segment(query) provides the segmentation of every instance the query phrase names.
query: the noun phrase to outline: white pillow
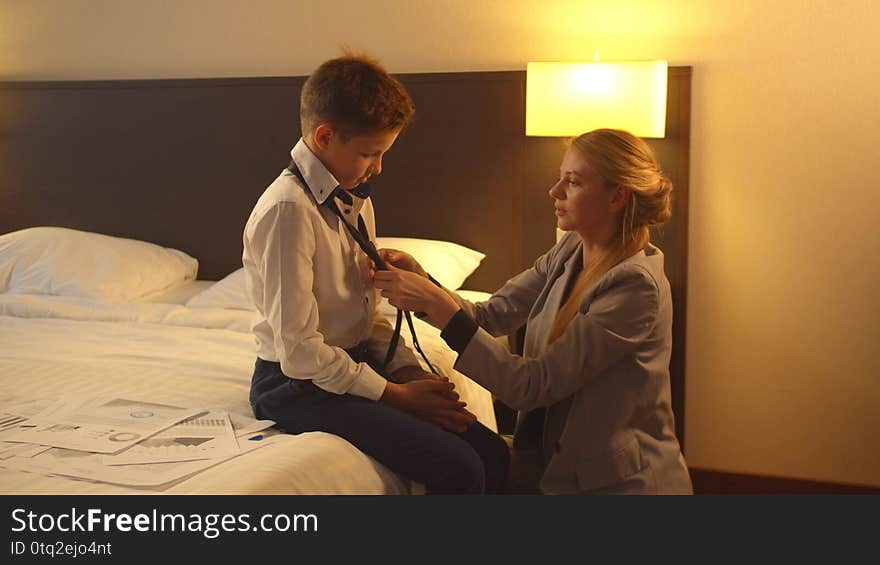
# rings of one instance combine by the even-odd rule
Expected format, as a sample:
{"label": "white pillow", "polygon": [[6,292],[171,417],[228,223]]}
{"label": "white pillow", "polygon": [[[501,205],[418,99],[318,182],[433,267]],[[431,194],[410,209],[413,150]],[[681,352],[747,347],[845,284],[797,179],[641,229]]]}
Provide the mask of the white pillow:
{"label": "white pillow", "polygon": [[483,253],[449,241],[394,237],[377,237],[376,244],[378,248],[390,248],[406,252],[413,256],[427,272],[445,287],[451,290],[459,289],[467,278],[474,272],[485,257]]}
{"label": "white pillow", "polygon": [[244,310],[255,310],[254,306],[246,288],[244,268],[240,268],[191,298],[186,302],[186,306],[192,308],[218,308]]}
{"label": "white pillow", "polygon": [[187,280],[195,279],[198,267],[197,260],[183,252],[147,242],[58,227],[35,227],[0,235],[0,291],[18,294],[34,294],[72,296],[104,300],[134,300]]}

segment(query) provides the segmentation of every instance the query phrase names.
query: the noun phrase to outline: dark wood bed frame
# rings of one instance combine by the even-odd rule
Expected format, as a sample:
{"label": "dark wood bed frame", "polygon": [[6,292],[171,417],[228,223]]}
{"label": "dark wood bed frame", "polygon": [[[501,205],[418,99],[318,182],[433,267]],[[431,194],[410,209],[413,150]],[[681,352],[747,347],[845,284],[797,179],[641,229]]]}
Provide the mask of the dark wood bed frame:
{"label": "dark wood bed frame", "polygon": [[[240,266],[242,228],[255,200],[288,162],[290,149],[299,137],[298,99],[305,77],[49,82],[0,82],[0,234],[31,226],[55,225],[144,240],[185,251],[199,260],[200,279],[217,280]],[[525,71],[397,75],[410,91],[417,107],[416,120],[401,136],[384,161],[385,171],[372,182],[379,235],[451,240],[486,253],[487,258],[463,288],[491,291],[528,266],[555,242],[555,221],[547,191],[556,176],[564,147],[562,139],[525,137]],[[684,381],[691,67],[670,67],[666,139],[648,140],[675,186],[673,219],[654,239],[665,252],[674,301],[674,342],[671,366],[673,399],[679,437],[684,438]]]}

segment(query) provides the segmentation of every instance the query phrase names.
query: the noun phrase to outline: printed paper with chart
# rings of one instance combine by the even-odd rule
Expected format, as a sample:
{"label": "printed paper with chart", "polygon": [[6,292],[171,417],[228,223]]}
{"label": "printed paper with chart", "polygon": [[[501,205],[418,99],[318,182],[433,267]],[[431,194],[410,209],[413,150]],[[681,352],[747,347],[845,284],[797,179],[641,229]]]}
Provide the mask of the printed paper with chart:
{"label": "printed paper with chart", "polygon": [[86,398],[80,397],[55,406],[54,410],[44,412],[30,421],[28,428],[20,429],[15,435],[3,439],[10,441],[34,443],[42,445],[99,453],[117,453],[179,422],[204,412],[204,410],[151,402],[111,397]]}
{"label": "printed paper with chart", "polygon": [[107,465],[122,465],[188,461],[231,456],[239,453],[239,448],[228,413],[221,411],[214,411],[181,422],[142,441],[121,453],[104,457],[103,462]]}

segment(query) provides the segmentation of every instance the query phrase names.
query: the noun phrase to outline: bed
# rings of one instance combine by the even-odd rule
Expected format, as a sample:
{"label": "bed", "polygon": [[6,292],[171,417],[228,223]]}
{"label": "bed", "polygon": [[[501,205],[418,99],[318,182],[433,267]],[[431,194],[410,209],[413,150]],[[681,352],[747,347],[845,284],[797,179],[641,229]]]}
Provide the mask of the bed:
{"label": "bed", "polygon": [[[211,411],[224,411],[244,421],[251,417],[247,397],[255,356],[251,324],[254,313],[245,290],[243,272],[240,268],[218,282],[195,280],[196,262],[181,252],[142,242],[67,229],[40,227],[0,235],[0,287],[7,285],[0,297],[0,407],[42,407],[79,395],[111,397]],[[226,460],[212,459],[176,463],[185,470],[168,469],[173,463],[148,466],[125,468],[125,474],[115,473],[120,467],[106,466],[93,470],[98,456],[59,448],[24,457],[0,452],[0,491],[7,493],[112,493],[139,492],[269,494],[399,494],[419,491],[420,487],[393,473],[337,436],[325,433],[273,434],[270,427],[258,444],[241,439],[243,447],[259,447]],[[490,394],[478,385],[452,369],[454,355],[431,326],[417,319],[417,332],[424,351],[436,369],[451,380],[471,411],[489,428],[497,429]],[[410,250],[423,254],[426,246],[439,246],[445,251],[434,268],[453,288],[478,265],[482,255],[462,247],[457,272],[449,263],[451,243],[415,240]],[[383,300],[379,307],[392,324],[396,311]],[[407,249],[407,239],[397,238],[387,243]],[[193,471],[181,478],[175,477],[189,468]],[[468,293],[476,299],[485,293]]]}
{"label": "bed", "polygon": [[[196,275],[150,295],[127,300],[31,293],[0,293],[0,402],[24,402],[98,390],[178,402],[182,399],[250,416],[247,394],[254,358],[248,311],[223,305],[222,287],[235,287],[229,280],[241,266],[241,233],[252,204],[286,164],[289,150],[299,136],[297,101],[304,77],[50,82],[0,82],[0,235],[38,226],[54,226],[152,244],[184,253],[198,261]],[[562,140],[524,137],[525,77],[524,71],[398,75],[416,100],[417,117],[385,159],[384,173],[373,182],[378,232],[381,237],[410,239],[409,243],[436,242],[474,251],[484,257],[474,265],[459,269],[451,286],[473,292],[468,297],[478,300],[531,263],[553,243],[555,235],[546,192],[563,149]],[[0,493],[334,493],[383,494],[418,492],[417,488],[336,437],[326,434],[270,437],[264,446],[170,484],[137,488],[29,473],[0,461]],[[666,255],[675,304],[672,385],[679,437],[683,442],[684,336],[686,317],[687,221],[690,68],[670,67],[666,139],[650,141],[675,186],[673,221],[657,238]],[[492,395],[451,369],[454,357],[434,329],[416,319],[419,340],[433,364],[450,377],[481,421],[495,429]],[[212,287],[221,300],[192,300]]]}

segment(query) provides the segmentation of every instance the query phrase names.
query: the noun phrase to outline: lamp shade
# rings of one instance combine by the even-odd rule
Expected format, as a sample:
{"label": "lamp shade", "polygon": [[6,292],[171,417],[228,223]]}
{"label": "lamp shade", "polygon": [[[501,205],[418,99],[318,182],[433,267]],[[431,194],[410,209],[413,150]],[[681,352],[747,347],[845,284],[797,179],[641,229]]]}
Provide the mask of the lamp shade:
{"label": "lamp shade", "polygon": [[629,62],[552,62],[528,63],[526,90],[526,136],[574,136],[599,128],[624,129],[639,137],[660,138],[665,136],[666,97],[667,93],[667,61],[633,61]]}

